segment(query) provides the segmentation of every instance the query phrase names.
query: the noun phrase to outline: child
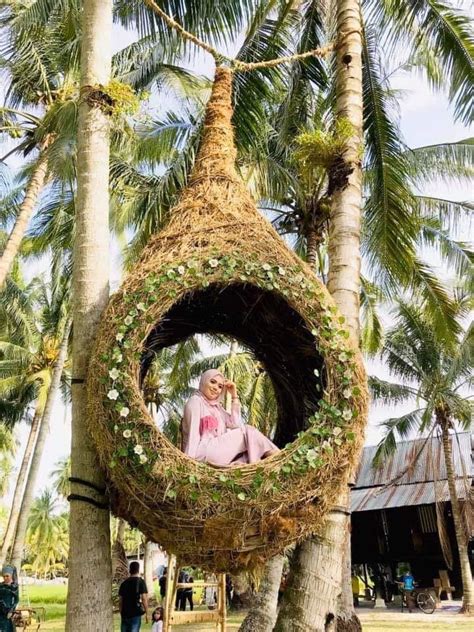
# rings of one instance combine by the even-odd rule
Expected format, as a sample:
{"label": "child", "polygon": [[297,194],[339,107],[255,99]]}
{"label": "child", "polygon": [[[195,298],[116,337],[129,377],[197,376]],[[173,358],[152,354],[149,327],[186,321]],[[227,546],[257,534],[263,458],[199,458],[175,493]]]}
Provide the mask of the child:
{"label": "child", "polygon": [[152,625],[151,632],[162,632],[163,630],[163,608],[159,607],[153,611],[152,616]]}

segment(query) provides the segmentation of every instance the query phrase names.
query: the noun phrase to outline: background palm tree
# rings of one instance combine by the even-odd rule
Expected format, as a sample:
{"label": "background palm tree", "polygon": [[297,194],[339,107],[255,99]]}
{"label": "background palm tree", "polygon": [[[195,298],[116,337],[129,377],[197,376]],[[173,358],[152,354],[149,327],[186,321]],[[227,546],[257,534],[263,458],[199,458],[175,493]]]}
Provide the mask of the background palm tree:
{"label": "background palm tree", "polygon": [[63,513],[58,513],[58,504],[51,490],[45,489],[33,503],[28,521],[28,529],[26,541],[26,559],[31,559],[31,563],[27,564],[26,568],[41,577],[46,578],[55,577],[56,573],[64,571],[68,553],[68,515]]}
{"label": "background palm tree", "polygon": [[455,345],[444,336],[438,336],[420,308],[414,304],[400,303],[397,310],[395,326],[388,331],[382,350],[382,356],[386,361],[391,373],[402,381],[396,383],[388,382],[373,376],[369,379],[374,400],[394,404],[416,401],[419,407],[401,416],[383,421],[386,433],[379,445],[374,460],[374,466],[379,464],[396,450],[396,437],[406,438],[414,433],[424,436],[438,435],[443,447],[453,519],[460,562],[463,590],[463,612],[472,613],[474,609],[474,589],[467,547],[468,543],[456,490],[452,451],[452,442],[457,428],[471,430],[473,410],[472,400],[469,396],[469,387],[473,385],[472,372],[474,357],[474,329],[472,325],[465,332],[459,331]]}

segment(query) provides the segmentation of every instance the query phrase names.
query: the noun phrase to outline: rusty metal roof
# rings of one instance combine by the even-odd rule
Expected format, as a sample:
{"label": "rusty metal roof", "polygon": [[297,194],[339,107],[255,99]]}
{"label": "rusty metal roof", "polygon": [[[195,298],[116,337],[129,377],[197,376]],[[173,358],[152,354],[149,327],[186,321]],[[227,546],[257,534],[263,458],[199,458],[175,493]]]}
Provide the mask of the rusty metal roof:
{"label": "rusty metal roof", "polygon": [[[435,484],[431,481],[428,482],[393,486],[389,487],[374,487],[362,489],[353,489],[351,492],[351,511],[356,512],[377,510],[398,507],[414,505],[431,504],[437,502],[444,502],[450,500],[447,481],[438,481],[435,495]],[[457,480],[456,485],[457,495],[460,500],[465,500],[470,491],[464,480]]]}
{"label": "rusty metal roof", "polygon": [[[449,501],[449,492],[446,479],[446,471],[441,441],[437,438],[432,438],[427,441],[423,439],[400,442],[395,453],[385,461],[381,467],[376,469],[372,467],[372,462],[377,446],[369,446],[364,449],[355,485],[351,493],[351,507],[353,512],[413,505],[431,504],[437,501]],[[466,432],[451,437],[457,491],[460,499],[472,498],[472,485],[474,477],[474,434]],[[437,481],[436,494],[434,481]]]}
{"label": "rusty metal roof", "polygon": [[[384,485],[387,484],[404,472],[403,476],[397,480],[397,484],[405,484],[447,479],[441,440],[437,438],[432,438],[427,441],[423,439],[399,442],[397,449],[392,456],[388,457],[380,468],[373,468],[372,463],[377,447],[372,445],[364,448],[357,476],[355,489]],[[464,432],[452,437],[451,441],[453,454],[455,474],[457,478],[466,475],[474,478],[474,433]],[[421,449],[419,456],[413,465],[413,461]]]}

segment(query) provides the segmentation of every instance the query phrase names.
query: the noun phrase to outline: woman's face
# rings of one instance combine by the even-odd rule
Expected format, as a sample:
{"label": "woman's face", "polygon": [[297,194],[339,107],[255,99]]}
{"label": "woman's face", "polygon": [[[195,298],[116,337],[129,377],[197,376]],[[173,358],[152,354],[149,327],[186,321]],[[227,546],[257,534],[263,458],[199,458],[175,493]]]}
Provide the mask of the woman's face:
{"label": "woman's face", "polygon": [[210,378],[206,383],[203,388],[203,393],[207,399],[212,400],[218,399],[220,396],[224,387],[224,381],[223,376],[217,375]]}
{"label": "woman's face", "polygon": [[5,584],[10,585],[12,582],[12,575],[6,573],[4,574],[3,575],[3,580]]}

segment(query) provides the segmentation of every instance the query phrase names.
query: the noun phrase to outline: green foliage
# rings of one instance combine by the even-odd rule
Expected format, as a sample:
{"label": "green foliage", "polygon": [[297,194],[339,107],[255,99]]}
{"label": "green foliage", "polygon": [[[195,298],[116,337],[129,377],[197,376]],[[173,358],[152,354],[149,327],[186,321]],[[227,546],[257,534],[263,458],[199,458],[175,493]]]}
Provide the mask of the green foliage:
{"label": "green foliage", "polygon": [[301,133],[295,140],[296,147],[295,156],[301,176],[307,181],[314,167],[322,167],[328,170],[337,158],[341,158],[346,150],[347,143],[353,135],[354,131],[353,127],[349,120],[345,117],[341,117],[335,121],[334,128],[330,131],[318,129]]}
{"label": "green foliage", "polygon": [[118,80],[114,79],[106,86],[101,86],[102,91],[110,98],[110,113],[116,117],[136,115],[140,109],[141,98],[146,98],[146,94],[141,95],[141,97],[137,95],[131,86]]}
{"label": "green foliage", "polygon": [[[469,389],[472,384],[472,371],[474,363],[474,326],[469,326],[465,332],[460,327],[454,342],[451,336],[438,335],[426,313],[416,305],[401,302],[398,306],[395,326],[388,331],[381,354],[392,374],[400,379],[402,383],[392,383],[373,376],[368,381],[374,401],[394,405],[416,400],[418,408],[399,417],[389,419],[383,422],[386,432],[377,450],[374,460],[376,465],[396,449],[396,437],[406,438],[414,432],[431,434],[438,425],[446,420],[453,426],[468,430],[472,427],[472,402],[469,397]],[[463,317],[463,305],[458,305],[458,318]]]}

